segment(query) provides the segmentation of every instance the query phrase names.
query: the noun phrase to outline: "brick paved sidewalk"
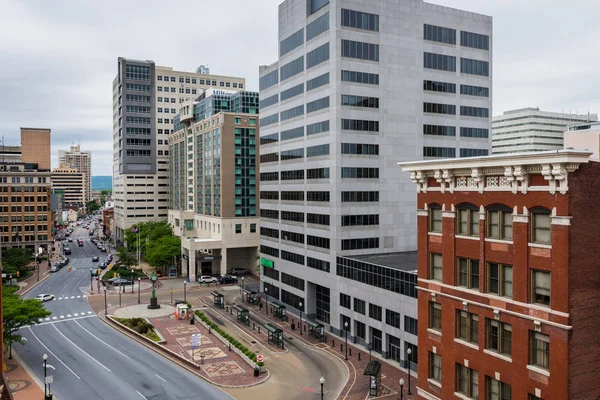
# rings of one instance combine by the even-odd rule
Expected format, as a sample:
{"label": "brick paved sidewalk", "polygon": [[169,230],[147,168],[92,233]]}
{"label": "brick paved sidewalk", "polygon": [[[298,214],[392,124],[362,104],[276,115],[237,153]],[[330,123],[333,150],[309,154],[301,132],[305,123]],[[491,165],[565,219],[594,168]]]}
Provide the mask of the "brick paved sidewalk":
{"label": "brick paved sidewalk", "polygon": [[201,346],[194,349],[193,361],[201,366],[197,373],[215,384],[233,387],[242,387],[262,383],[267,377],[267,373],[254,378],[254,370],[239,355],[232,351],[198,322],[192,326],[189,320],[179,320],[172,316],[153,318],[149,320],[167,341],[164,347],[191,361],[192,357],[191,334],[201,334]]}
{"label": "brick paved sidewalk", "polygon": [[8,353],[4,353],[4,361],[6,365],[5,377],[8,385],[12,393],[14,400],[20,400],[43,399],[44,395],[44,391],[39,385],[44,383],[37,382],[23,366],[20,359],[13,349],[13,360],[8,359]]}

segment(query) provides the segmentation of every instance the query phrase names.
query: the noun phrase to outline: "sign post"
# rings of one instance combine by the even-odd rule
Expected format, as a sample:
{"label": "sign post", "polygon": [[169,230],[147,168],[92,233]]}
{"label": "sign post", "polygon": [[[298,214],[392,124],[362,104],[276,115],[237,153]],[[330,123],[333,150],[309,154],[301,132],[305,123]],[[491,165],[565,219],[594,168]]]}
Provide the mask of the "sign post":
{"label": "sign post", "polygon": [[257,355],[257,362],[262,363],[264,361],[264,357],[261,355]]}
{"label": "sign post", "polygon": [[192,360],[195,364],[194,354],[194,351],[196,347],[200,347],[201,345],[201,334],[193,334],[191,335],[192,349]]}

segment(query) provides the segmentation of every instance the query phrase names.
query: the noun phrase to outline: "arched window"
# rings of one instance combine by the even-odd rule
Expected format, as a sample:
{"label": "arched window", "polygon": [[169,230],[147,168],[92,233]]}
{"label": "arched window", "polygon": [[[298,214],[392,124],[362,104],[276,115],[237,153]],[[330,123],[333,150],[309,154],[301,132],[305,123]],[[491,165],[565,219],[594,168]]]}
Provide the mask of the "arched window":
{"label": "arched window", "polygon": [[457,213],[456,211],[457,219],[457,234],[467,236],[479,236],[479,208],[472,204],[462,204],[457,207]]}
{"label": "arched window", "polygon": [[548,209],[541,207],[537,207],[530,210],[530,221],[531,243],[551,244],[551,223],[550,219],[551,213]]}
{"label": "arched window", "polygon": [[429,232],[435,232],[442,233],[442,209],[440,205],[436,204],[429,205]]}
{"label": "arched window", "polygon": [[512,240],[513,235],[512,220],[512,209],[504,205],[494,205],[487,208],[487,228],[486,237],[501,240]]}

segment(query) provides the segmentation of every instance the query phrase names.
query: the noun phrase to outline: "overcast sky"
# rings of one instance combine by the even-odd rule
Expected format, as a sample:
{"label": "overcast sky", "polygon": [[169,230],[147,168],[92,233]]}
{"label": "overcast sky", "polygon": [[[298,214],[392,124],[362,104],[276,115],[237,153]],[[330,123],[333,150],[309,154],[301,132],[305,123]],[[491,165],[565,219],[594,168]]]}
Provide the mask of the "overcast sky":
{"label": "overcast sky", "polygon": [[[4,135],[7,144],[19,144],[19,126],[52,128],[52,158],[55,165],[58,149],[67,149],[72,142],[81,144],[83,150],[93,150],[92,175],[112,175],[112,82],[117,70],[117,56],[154,60],[157,65],[171,66],[178,70],[193,71],[199,64],[208,64],[212,73],[245,77],[249,90],[258,90],[258,65],[273,63],[277,57],[277,11],[280,0],[183,0],[167,1],[145,0],[2,0],[0,16],[0,135]],[[600,112],[600,55],[598,43],[600,36],[600,4],[595,0],[436,0],[430,2],[494,16],[494,96],[493,115],[501,114],[503,110],[532,106],[551,111]]]}

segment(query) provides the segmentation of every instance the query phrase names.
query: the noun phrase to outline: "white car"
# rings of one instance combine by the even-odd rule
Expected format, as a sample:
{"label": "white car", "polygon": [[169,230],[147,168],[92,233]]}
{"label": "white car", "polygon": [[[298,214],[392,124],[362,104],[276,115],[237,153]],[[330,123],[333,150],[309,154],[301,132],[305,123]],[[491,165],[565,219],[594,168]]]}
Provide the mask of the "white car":
{"label": "white car", "polygon": [[201,276],[198,278],[198,282],[201,283],[215,283],[217,282],[217,278],[216,277],[208,276]]}
{"label": "white car", "polygon": [[45,302],[50,301],[55,299],[55,296],[50,294],[40,294],[36,296],[36,299],[42,301],[40,302]]}

